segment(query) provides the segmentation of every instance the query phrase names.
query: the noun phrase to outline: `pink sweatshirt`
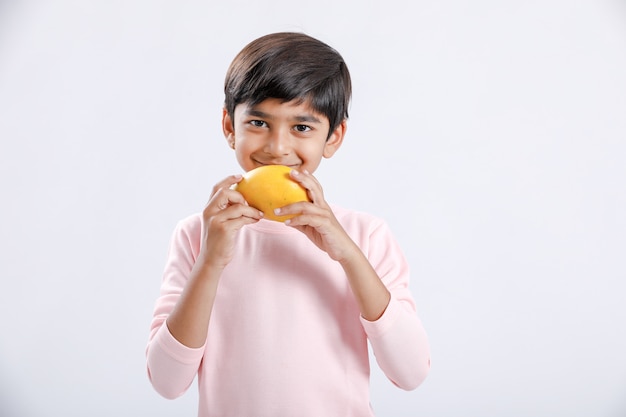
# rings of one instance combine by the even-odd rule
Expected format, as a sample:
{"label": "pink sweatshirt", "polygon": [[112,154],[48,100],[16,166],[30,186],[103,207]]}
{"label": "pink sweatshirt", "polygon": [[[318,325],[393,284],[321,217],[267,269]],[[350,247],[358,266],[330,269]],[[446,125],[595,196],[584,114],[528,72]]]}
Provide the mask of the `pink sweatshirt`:
{"label": "pink sweatshirt", "polygon": [[200,214],[181,220],[174,232],[164,273],[160,296],[156,303],[147,350],[147,367],[150,380],[157,392],[167,398],[175,398],[183,394],[198,375],[199,417],[331,417],[335,416],[370,417],[374,415],[369,403],[369,376],[368,339],[380,368],[395,385],[406,390],[413,390],[426,378],[430,365],[429,345],[408,287],[409,269],[403,254],[384,222],[367,214],[350,211],[332,206],[337,218],[366,255],[391,293],[392,299],[381,318],[371,323],[361,317],[342,267],[301,233],[283,224],[266,220],[245,227],[238,233],[236,255],[221,276],[205,346],[195,349],[184,346],[173,337],[164,323],[181,293],[200,249]]}

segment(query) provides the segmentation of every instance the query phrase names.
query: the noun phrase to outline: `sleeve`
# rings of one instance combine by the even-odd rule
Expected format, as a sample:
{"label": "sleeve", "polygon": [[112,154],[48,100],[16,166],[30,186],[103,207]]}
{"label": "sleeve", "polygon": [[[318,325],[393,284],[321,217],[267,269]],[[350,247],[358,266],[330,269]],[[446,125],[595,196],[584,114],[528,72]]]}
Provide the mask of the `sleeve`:
{"label": "sleeve", "polygon": [[414,300],[409,288],[409,267],[404,255],[398,244],[393,237],[387,225],[383,222],[376,227],[370,235],[368,257],[372,265],[391,293],[391,299],[384,313],[378,320],[371,322],[361,317],[361,322],[369,340],[378,365],[388,378],[397,386],[406,390],[414,390],[424,381],[430,370],[430,348],[426,332],[417,314]]}
{"label": "sleeve", "polygon": [[167,327],[166,320],[181,294],[189,276],[199,249],[199,236],[195,236],[194,228],[189,226],[189,222],[182,221],[176,227],[171,240],[161,286],[161,291],[155,305],[146,352],[148,377],[156,391],[165,398],[175,398],[181,396],[189,387],[197,374],[204,352],[204,347],[196,348],[190,348],[177,341],[172,335]]}

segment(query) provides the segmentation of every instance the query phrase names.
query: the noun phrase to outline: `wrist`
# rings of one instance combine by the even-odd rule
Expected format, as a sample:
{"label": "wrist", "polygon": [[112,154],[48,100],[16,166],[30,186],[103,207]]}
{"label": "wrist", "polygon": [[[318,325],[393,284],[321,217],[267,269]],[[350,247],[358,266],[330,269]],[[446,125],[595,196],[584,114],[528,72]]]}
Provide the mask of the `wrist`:
{"label": "wrist", "polygon": [[208,257],[200,255],[197,259],[192,269],[192,273],[204,277],[220,277],[226,265],[211,259]]}
{"label": "wrist", "polygon": [[363,261],[369,262],[357,244],[350,240],[350,244],[343,246],[346,248],[343,252],[341,257],[337,261],[341,264],[344,269],[348,268]]}

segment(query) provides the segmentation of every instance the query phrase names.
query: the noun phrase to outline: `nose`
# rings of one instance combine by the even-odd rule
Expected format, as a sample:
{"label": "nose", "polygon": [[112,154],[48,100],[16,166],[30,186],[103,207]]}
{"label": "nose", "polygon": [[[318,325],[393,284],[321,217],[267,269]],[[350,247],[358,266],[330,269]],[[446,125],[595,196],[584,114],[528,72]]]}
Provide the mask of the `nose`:
{"label": "nose", "polygon": [[278,129],[271,132],[266,145],[265,149],[267,153],[277,157],[290,154],[291,148],[291,139],[289,133],[286,129]]}

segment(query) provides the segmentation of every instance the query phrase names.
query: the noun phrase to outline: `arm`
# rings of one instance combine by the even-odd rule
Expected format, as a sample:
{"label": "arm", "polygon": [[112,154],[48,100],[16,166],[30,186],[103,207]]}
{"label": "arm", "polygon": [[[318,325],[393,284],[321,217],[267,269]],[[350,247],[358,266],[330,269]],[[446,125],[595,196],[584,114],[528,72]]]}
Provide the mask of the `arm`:
{"label": "arm", "polygon": [[[408,289],[408,274],[402,273],[402,269],[408,269],[399,249],[396,246],[394,255],[387,254],[377,266],[382,270],[391,267],[393,273],[387,272],[386,276],[390,278],[388,284],[384,283],[368,259],[357,246],[351,256],[342,260],[341,264],[348,278],[353,293],[361,310],[361,322],[367,335],[378,364],[385,374],[396,386],[408,390],[416,389],[427,376],[430,368],[430,350],[426,333],[416,313],[414,303]],[[373,238],[375,250],[379,249],[386,244],[392,244],[390,235],[381,239]]]}
{"label": "arm", "polygon": [[241,176],[231,176],[216,185],[208,204],[195,224],[178,227],[171,244],[160,297],[155,308],[151,334],[147,350],[147,365],[149,377],[156,390],[167,398],[177,397],[186,391],[196,375],[204,350],[211,313],[221,273],[233,256],[235,236],[240,228],[261,219],[259,211],[248,206],[241,195],[228,187],[240,180]]}
{"label": "arm", "polygon": [[361,247],[355,243],[335,217],[323,196],[321,187],[315,178],[306,172],[300,173],[292,171],[292,177],[308,190],[311,201],[292,204],[281,209],[281,214],[300,214],[285,223],[307,235],[317,246],[342,265],[360,310],[362,323],[380,367],[394,384],[405,389],[414,389],[425,379],[430,367],[430,354],[428,341],[424,330],[417,316],[414,302],[408,288],[408,266],[403,254],[387,227],[381,223],[360,241]]}
{"label": "arm", "polygon": [[339,261],[348,279],[352,292],[356,299],[363,318],[369,321],[374,321],[379,319],[385,311],[390,301],[391,295],[389,291],[383,283],[374,269],[358,246],[346,235],[347,240],[344,247],[349,248],[344,256]]}
{"label": "arm", "polygon": [[184,345],[174,338],[165,323],[179,299],[185,287],[199,250],[199,241],[200,221],[198,217],[182,220],[177,226],[171,240],[161,286],[161,293],[156,302],[151,325],[151,331],[146,351],[148,376],[155,390],[164,397],[171,399],[182,395],[193,382],[202,358],[204,348],[194,349]]}
{"label": "arm", "polygon": [[428,375],[430,368],[430,348],[427,335],[417,314],[414,300],[409,287],[409,267],[402,251],[386,224],[379,221],[369,234],[365,246],[368,259],[379,275],[381,280],[391,293],[391,298],[386,310],[377,321],[360,320],[367,335],[378,364],[392,382],[403,389],[411,390],[419,386]]}
{"label": "arm", "polygon": [[352,290],[360,309],[362,316],[369,320],[375,320],[381,316],[389,302],[390,296],[389,292],[361,250],[346,232],[334,215],[324,198],[321,186],[313,176],[306,171],[301,173],[293,169],[290,174],[293,179],[298,182],[307,190],[312,203],[306,202],[296,203],[276,210],[282,210],[279,214],[300,214],[284,223],[299,230],[309,237],[318,247],[328,253],[331,258],[340,263],[346,274]]}

